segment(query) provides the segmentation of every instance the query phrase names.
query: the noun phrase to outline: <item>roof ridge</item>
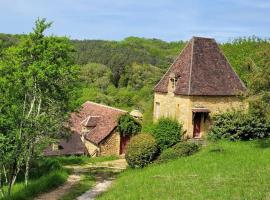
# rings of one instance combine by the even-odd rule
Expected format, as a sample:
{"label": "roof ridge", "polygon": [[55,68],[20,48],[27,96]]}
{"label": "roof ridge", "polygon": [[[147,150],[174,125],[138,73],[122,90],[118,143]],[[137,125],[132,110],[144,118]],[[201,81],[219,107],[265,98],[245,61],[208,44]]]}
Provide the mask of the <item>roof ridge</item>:
{"label": "roof ridge", "polygon": [[197,36],[193,36],[192,39],[197,38],[198,39],[202,39],[215,40],[214,38],[209,37]]}
{"label": "roof ridge", "polygon": [[191,40],[192,44],[191,42],[191,63],[189,77],[189,84],[188,95],[190,95],[191,85],[191,80],[192,70],[193,62],[194,48],[193,49],[194,45],[194,38],[195,38],[194,36]]}
{"label": "roof ridge", "polygon": [[124,113],[129,112],[118,108],[116,108],[112,107],[107,105],[101,104],[95,102],[89,101],[87,101],[83,104],[89,103],[103,107],[115,110],[123,112],[126,112]]}

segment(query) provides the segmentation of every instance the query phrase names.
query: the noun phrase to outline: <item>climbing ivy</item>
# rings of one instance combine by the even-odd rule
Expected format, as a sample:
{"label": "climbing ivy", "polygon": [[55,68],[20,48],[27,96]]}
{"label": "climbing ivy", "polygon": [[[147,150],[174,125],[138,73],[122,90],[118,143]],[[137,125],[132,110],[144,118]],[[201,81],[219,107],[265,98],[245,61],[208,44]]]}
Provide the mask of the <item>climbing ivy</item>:
{"label": "climbing ivy", "polygon": [[123,115],[118,118],[118,130],[122,136],[129,136],[134,135],[140,132],[142,127],[140,122],[133,117],[129,114],[128,113]]}

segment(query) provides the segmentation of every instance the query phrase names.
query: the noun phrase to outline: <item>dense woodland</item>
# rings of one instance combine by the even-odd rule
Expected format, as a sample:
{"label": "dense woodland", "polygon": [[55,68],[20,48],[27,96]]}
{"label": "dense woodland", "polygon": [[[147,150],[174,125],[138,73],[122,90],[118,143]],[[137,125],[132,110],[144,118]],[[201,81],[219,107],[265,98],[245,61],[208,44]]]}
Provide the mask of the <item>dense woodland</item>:
{"label": "dense woodland", "polygon": [[[133,37],[128,37],[121,41],[91,40],[72,40],[71,42],[75,48],[73,58],[76,64],[80,66],[80,82],[76,89],[77,97],[73,102],[75,107],[81,104],[87,100],[90,100],[129,110],[135,108],[140,110],[144,113],[145,121],[151,120],[152,112],[152,104],[153,94],[152,90],[154,86],[165,72],[176,57],[185,46],[186,41],[171,42],[167,42],[157,39],[149,39]],[[254,81],[263,77],[259,76],[254,76],[254,73],[258,74],[261,70],[265,70],[265,63],[270,55],[270,44],[268,39],[261,39],[254,36],[246,38],[239,38],[220,44],[220,46],[235,70],[243,81],[249,87],[254,87]],[[25,35],[16,35],[0,34],[0,51],[17,43]],[[267,73],[262,73],[261,76],[267,76]],[[260,88],[254,88],[256,91]]]}

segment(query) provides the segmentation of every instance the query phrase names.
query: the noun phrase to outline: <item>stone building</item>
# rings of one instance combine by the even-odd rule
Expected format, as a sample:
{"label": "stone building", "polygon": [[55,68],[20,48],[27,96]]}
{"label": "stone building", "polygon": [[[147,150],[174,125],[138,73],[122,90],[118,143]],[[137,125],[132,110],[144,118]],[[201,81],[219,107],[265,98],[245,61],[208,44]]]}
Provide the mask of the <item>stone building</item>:
{"label": "stone building", "polygon": [[72,113],[69,122],[72,133],[69,140],[62,139],[58,145],[59,148],[54,148],[55,144],[45,150],[45,155],[51,156],[56,155],[78,155],[85,154],[91,156],[98,156],[119,155],[124,154],[125,150],[130,138],[127,136],[121,136],[117,130],[117,124],[118,118],[122,115],[126,113],[126,111],[108,106],[88,101],[87,100],[77,112]]}
{"label": "stone building", "polygon": [[161,117],[168,117],[176,119],[183,124],[183,127],[186,132],[185,135],[188,138],[200,138],[204,136],[211,124],[211,115],[219,112],[223,112],[233,108],[238,108],[247,106],[240,100],[239,95],[246,92],[246,87],[234,71],[214,39],[197,37],[193,37],[187,44],[154,89],[154,122]]}

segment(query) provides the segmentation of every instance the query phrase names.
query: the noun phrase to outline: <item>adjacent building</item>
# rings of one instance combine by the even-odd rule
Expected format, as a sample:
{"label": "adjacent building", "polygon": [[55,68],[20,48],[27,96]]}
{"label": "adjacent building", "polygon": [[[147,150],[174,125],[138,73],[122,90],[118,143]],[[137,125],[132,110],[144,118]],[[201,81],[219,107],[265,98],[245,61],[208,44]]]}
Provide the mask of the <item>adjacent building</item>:
{"label": "adjacent building", "polygon": [[242,102],[239,96],[246,92],[246,87],[234,71],[214,39],[209,38],[193,37],[188,43],[161,79],[154,89],[154,122],[161,117],[169,117],[177,120],[184,125],[183,126],[186,138],[200,138],[204,136],[211,124],[211,115],[219,112],[223,112],[233,108],[245,108],[246,104]]}
{"label": "adjacent building", "polygon": [[127,136],[121,136],[117,130],[117,126],[118,118],[122,115],[126,113],[126,111],[108,106],[88,101],[87,100],[77,112],[72,113],[69,122],[72,133],[70,139],[62,139],[59,144],[51,146],[45,150],[45,155],[51,156],[56,155],[80,155],[85,154],[91,156],[99,156],[120,155],[125,153],[126,147],[128,142],[130,138]]}

